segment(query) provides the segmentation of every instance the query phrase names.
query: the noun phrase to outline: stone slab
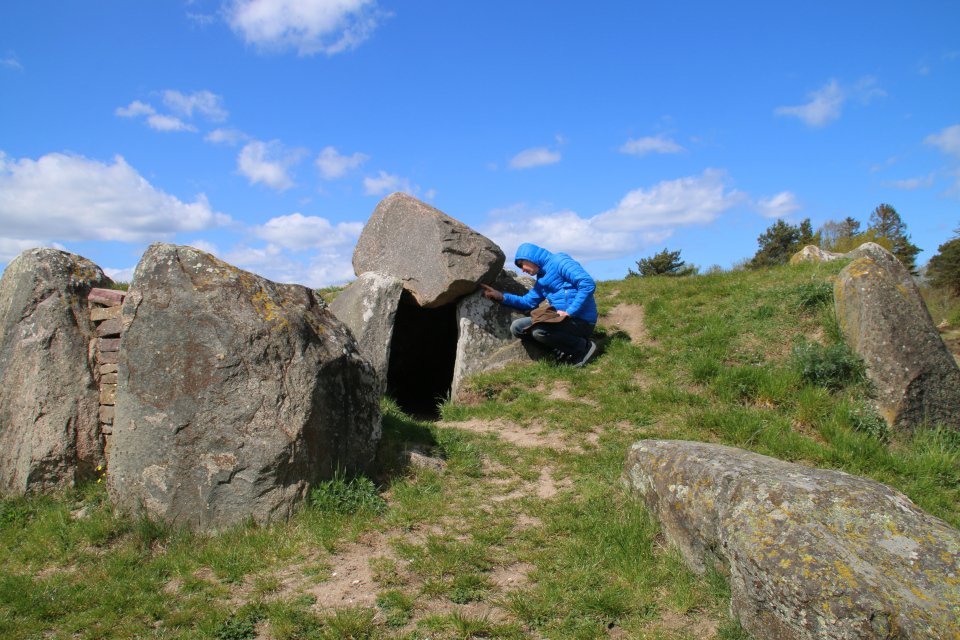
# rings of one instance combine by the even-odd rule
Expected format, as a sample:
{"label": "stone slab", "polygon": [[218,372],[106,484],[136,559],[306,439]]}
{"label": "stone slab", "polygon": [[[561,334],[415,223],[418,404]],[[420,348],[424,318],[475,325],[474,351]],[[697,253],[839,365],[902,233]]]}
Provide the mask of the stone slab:
{"label": "stone slab", "polygon": [[88,297],[88,303],[97,303],[109,307],[113,307],[122,305],[126,293],[122,291],[118,290],[98,288],[92,288]]}
{"label": "stone slab", "polygon": [[117,306],[113,307],[90,307],[90,319],[94,322],[98,322],[115,318],[120,318],[121,310],[121,306]]}
{"label": "stone slab", "polygon": [[108,339],[104,338],[99,341],[98,348],[101,353],[110,352],[115,352],[120,350],[120,345],[121,341],[119,338],[113,339]]}
{"label": "stone slab", "polygon": [[105,320],[98,325],[96,330],[98,335],[103,338],[119,337],[122,329],[122,321],[119,317],[113,319]]}
{"label": "stone slab", "polygon": [[101,405],[99,409],[99,419],[101,423],[108,424],[113,424],[115,413],[115,406],[111,405]]}
{"label": "stone slab", "polygon": [[100,388],[100,394],[99,399],[100,405],[115,405],[117,385],[115,384],[103,384]]}
{"label": "stone slab", "polygon": [[112,373],[116,373],[118,370],[118,364],[101,364],[99,367],[99,372],[101,376]]}
{"label": "stone slab", "polygon": [[119,361],[119,351],[107,351],[105,352],[99,352],[97,355],[97,361],[101,366],[106,365],[116,365]]}
{"label": "stone slab", "polygon": [[118,378],[118,374],[115,372],[112,373],[102,374],[100,380],[100,385],[107,384],[117,384]]}

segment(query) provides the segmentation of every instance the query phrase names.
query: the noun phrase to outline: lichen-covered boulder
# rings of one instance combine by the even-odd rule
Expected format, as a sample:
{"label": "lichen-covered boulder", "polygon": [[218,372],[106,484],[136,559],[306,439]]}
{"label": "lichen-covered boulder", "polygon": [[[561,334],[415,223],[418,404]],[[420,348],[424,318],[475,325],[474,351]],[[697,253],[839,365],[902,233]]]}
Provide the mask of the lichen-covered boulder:
{"label": "lichen-covered boulder", "polygon": [[754,637],[784,640],[904,640],[960,637],[960,532],[921,510],[902,493],[873,480],[836,471],[809,468],[730,447],[695,442],[643,440],[628,448],[623,481],[647,503],[670,543],[678,547],[690,567],[699,572],[719,563],[730,567],[731,611]]}
{"label": "lichen-covered boulder", "polygon": [[835,306],[839,323],[848,344],[864,358],[869,376],[875,386],[880,413],[894,430],[911,430],[925,424],[929,426],[943,425],[960,430],[960,369],[944,343],[908,271],[894,256],[878,245],[870,243],[846,255],[855,259],[838,276],[834,289]]}
{"label": "lichen-covered boulder", "polygon": [[[531,341],[519,341],[509,331],[513,321],[525,315],[522,311],[485,298],[481,289],[459,300],[457,307],[457,318],[459,333],[451,394],[457,400],[462,382],[470,375],[517,360],[536,360],[548,353],[546,349]],[[524,296],[536,281],[528,276],[517,276],[513,271],[503,270],[492,285],[496,290]]]}
{"label": "lichen-covered boulder", "polygon": [[795,254],[790,260],[790,264],[797,264],[805,262],[815,262],[815,263],[831,261],[843,257],[844,254],[831,252],[826,251],[814,245],[807,245],[800,251]]}
{"label": "lichen-covered boulder", "polygon": [[91,476],[104,461],[98,420],[99,392],[95,379],[90,347],[98,335],[89,318],[87,296],[92,288],[109,286],[111,282],[97,265],[81,256],[49,248],[27,250],[8,265],[0,279],[0,492],[10,495],[53,490],[72,486],[76,480]]}
{"label": "lichen-covered boulder", "polygon": [[367,272],[362,274],[333,300],[329,306],[332,313],[350,329],[357,341],[361,352],[373,364],[378,376],[381,394],[386,391],[387,375],[394,324],[403,288],[402,280],[394,277],[372,272]]}
{"label": "lichen-covered boulder", "polygon": [[348,473],[371,470],[381,433],[381,415],[373,366],[360,354],[353,337],[308,287],[277,284],[227,264],[197,249],[156,243],[150,246],[137,267],[121,312],[126,326],[121,343],[108,484],[111,499],[124,510],[145,509],[152,517],[197,528],[222,528],[252,517],[258,521],[287,517],[315,481],[331,477],[338,469]]}
{"label": "lichen-covered boulder", "polygon": [[404,287],[413,295],[418,305],[425,308],[432,308],[453,302],[456,298],[476,290],[478,282],[491,283],[503,267],[505,257],[501,249],[489,239],[435,208],[403,192],[395,192],[381,201],[364,227],[353,255],[353,267],[356,274],[373,271],[401,278]]}

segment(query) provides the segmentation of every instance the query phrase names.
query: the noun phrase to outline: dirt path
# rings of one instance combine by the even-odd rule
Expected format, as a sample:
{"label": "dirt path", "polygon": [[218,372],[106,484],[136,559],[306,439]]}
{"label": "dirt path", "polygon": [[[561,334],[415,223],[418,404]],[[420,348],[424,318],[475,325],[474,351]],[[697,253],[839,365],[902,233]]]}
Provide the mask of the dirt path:
{"label": "dirt path", "polygon": [[644,311],[641,305],[622,303],[613,308],[610,312],[599,318],[598,323],[604,326],[621,330],[629,334],[633,342],[638,343],[642,342],[646,339],[647,331],[644,322]]}

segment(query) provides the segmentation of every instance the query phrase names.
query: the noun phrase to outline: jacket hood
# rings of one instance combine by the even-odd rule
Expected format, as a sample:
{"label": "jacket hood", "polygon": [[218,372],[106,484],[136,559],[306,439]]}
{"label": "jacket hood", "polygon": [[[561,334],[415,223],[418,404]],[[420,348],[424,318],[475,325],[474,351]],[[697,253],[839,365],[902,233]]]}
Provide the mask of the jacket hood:
{"label": "jacket hood", "polygon": [[527,260],[542,268],[547,261],[554,255],[545,249],[531,243],[523,243],[517,250],[515,260],[515,266],[520,267],[520,260]]}

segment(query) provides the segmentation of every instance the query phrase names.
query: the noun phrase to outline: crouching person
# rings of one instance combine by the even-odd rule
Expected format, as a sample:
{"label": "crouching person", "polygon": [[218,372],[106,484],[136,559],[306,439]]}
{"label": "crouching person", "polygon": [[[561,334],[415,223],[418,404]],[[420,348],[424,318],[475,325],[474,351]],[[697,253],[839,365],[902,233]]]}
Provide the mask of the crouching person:
{"label": "crouching person", "polygon": [[[560,360],[576,367],[583,366],[595,354],[596,344],[590,340],[598,315],[594,294],[596,283],[580,264],[564,253],[552,253],[529,242],[518,247],[515,263],[523,272],[537,278],[534,287],[524,296],[503,293],[483,284],[485,297],[525,311],[534,310],[532,317],[519,318],[511,326],[512,335],[525,340],[534,340],[554,350]],[[536,309],[545,298],[552,307]]]}

